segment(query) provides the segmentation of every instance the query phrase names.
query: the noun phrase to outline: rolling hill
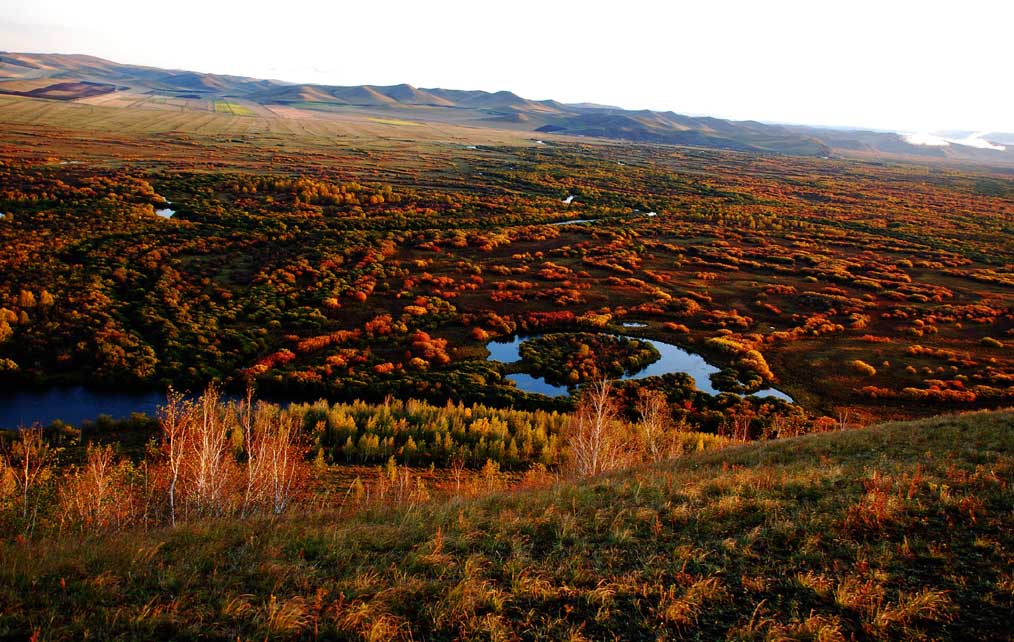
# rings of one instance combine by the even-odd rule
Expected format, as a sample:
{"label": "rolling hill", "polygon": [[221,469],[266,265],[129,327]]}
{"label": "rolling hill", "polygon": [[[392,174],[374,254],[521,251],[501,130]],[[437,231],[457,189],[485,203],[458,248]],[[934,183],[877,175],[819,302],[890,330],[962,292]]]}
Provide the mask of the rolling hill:
{"label": "rolling hill", "polygon": [[741,151],[817,156],[836,154],[951,160],[1014,165],[1014,147],[999,149],[1005,135],[997,133],[996,150],[956,143],[936,146],[913,144],[900,134],[767,124],[754,121],[736,121],[645,110],[637,111],[587,103],[565,104],[552,100],[532,101],[509,91],[486,92],[436,88],[424,89],[405,84],[390,86],[337,86],[287,83],[282,81],[164,69],[116,63],[91,56],[0,52],[0,94],[64,101],[101,100],[109,106],[109,97],[130,96],[121,106],[143,109],[146,101],[184,100],[182,109],[203,109],[216,100],[240,100],[252,105],[290,107],[313,115],[340,113],[353,116],[365,110],[391,112],[396,118],[484,127],[504,128],[543,134],[582,136]]}

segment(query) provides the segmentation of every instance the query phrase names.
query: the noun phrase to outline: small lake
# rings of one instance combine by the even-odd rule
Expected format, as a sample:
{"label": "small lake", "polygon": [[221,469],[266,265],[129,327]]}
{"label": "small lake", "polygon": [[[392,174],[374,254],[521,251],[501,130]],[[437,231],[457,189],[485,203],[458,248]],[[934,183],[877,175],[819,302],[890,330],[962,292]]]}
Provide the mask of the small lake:
{"label": "small lake", "polygon": [[171,209],[172,201],[163,198],[163,207],[155,210],[155,214],[160,217],[167,219],[171,219],[175,214],[175,210]]}
{"label": "small lake", "polygon": [[575,224],[584,224],[591,223],[595,222],[595,219],[571,219],[571,220],[549,223],[549,225],[557,226]]}
{"label": "small lake", "polygon": [[[722,392],[712,387],[710,379],[710,374],[717,373],[721,370],[710,364],[701,356],[687,351],[675,345],[659,341],[626,335],[615,335],[651,344],[661,355],[659,359],[633,374],[619,377],[623,380],[631,379],[635,380],[672,373],[687,373],[694,379],[697,389],[711,395],[718,395]],[[564,396],[569,394],[569,390],[563,386],[555,386],[538,377],[525,373],[506,375],[520,390],[551,396]],[[524,336],[519,335],[510,341],[488,343],[486,347],[490,352],[489,360],[509,364],[521,361],[520,346],[524,341],[542,335]],[[793,403],[792,397],[781,391],[773,388],[766,388],[751,394],[758,397],[772,397]]]}

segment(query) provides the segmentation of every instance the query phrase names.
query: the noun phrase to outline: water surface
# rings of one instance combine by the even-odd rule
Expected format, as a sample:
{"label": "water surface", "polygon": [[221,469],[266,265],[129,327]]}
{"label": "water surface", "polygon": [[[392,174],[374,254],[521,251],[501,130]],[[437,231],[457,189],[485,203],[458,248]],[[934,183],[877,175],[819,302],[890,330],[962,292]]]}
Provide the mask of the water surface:
{"label": "water surface", "polygon": [[[58,419],[77,428],[85,420],[93,421],[101,415],[108,415],[115,419],[127,419],[131,414],[140,413],[155,417],[158,409],[166,404],[166,393],[157,391],[119,392],[92,389],[82,386],[57,386],[44,389],[31,389],[12,392],[0,392],[0,429],[11,429],[21,427],[29,427],[37,423],[46,426]],[[227,393],[220,393],[222,401],[240,401],[240,397]],[[274,399],[263,399],[277,404]],[[189,399],[196,398],[188,394]]]}
{"label": "water surface", "polygon": [[[14,428],[38,424],[47,425],[58,419],[75,426],[86,420],[94,420],[100,415],[109,415],[117,419],[128,418],[133,412],[154,416],[158,408],[166,403],[165,393],[155,391],[130,393],[93,390],[81,386],[10,392],[0,392],[0,428]],[[649,343],[657,349],[662,357],[632,375],[625,375],[620,379],[640,379],[672,373],[688,373],[694,380],[698,390],[714,395],[721,393],[711,385],[710,375],[720,370],[700,356],[668,343],[632,336],[628,338]],[[520,390],[550,396],[563,396],[570,393],[566,387],[549,384],[542,378],[526,373],[506,375]],[[489,342],[486,346],[490,353],[488,360],[508,364],[520,362],[520,345],[529,337],[517,336],[511,340]],[[759,397],[773,397],[792,403],[792,398],[780,390],[768,388],[752,394]]]}
{"label": "water surface", "polygon": [[47,425],[58,419],[75,426],[86,420],[93,420],[103,413],[117,419],[123,419],[136,412],[154,416],[156,409],[166,403],[165,393],[155,392],[126,393],[90,390],[81,386],[69,387],[56,387],[43,390],[29,390],[10,393],[0,393],[0,428],[28,427],[36,423]]}
{"label": "water surface", "polygon": [[506,378],[514,382],[518,389],[527,392],[540,394],[551,397],[569,396],[570,392],[567,387],[554,385],[547,382],[541,377],[536,377],[526,373],[507,374]]}
{"label": "water surface", "polygon": [[[615,335],[651,344],[660,353],[660,358],[635,373],[620,377],[621,380],[635,380],[672,373],[686,373],[694,379],[697,389],[711,395],[717,395],[723,393],[711,385],[710,374],[718,373],[720,369],[710,364],[701,356],[669,343],[633,336]],[[490,353],[488,360],[509,364],[521,361],[520,346],[524,341],[542,335],[525,336],[519,335],[508,341],[492,341],[486,346]],[[523,391],[556,396],[560,396],[567,393],[567,388],[550,384],[542,378],[537,378],[525,373],[507,375]],[[772,397],[793,403],[792,397],[781,391],[773,388],[765,388],[751,394],[758,397]]]}

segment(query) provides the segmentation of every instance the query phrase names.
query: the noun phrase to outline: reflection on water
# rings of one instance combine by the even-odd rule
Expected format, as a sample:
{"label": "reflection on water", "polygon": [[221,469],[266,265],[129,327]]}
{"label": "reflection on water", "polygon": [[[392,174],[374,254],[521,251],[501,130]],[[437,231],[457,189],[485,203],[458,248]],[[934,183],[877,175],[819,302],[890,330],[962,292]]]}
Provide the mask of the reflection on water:
{"label": "reflection on water", "polygon": [[526,373],[508,374],[506,378],[514,382],[517,388],[524,391],[541,394],[552,397],[569,396],[569,390],[563,386],[556,386],[546,382],[544,378],[540,377],[535,377]]}
{"label": "reflection on water", "polygon": [[[692,377],[698,390],[713,395],[717,395],[722,393],[711,385],[710,374],[719,373],[720,369],[710,364],[701,356],[687,351],[677,346],[663,342],[639,337],[625,336],[628,338],[651,344],[660,353],[660,358],[632,375],[625,375],[619,378],[635,380],[672,373],[686,373]],[[492,341],[486,346],[490,353],[488,360],[508,364],[521,361],[520,346],[526,339],[541,335],[529,337],[519,335],[510,341]],[[557,396],[566,395],[566,388],[549,384],[544,379],[534,377],[528,374],[513,374],[508,376],[522,391]],[[781,391],[773,388],[766,388],[751,394],[758,397],[772,397],[793,403],[792,397]]]}
{"label": "reflection on water", "polygon": [[169,208],[163,208],[155,210],[156,215],[166,219],[170,219],[175,215],[175,211]]}
{"label": "reflection on water", "polygon": [[487,343],[486,347],[490,354],[487,360],[492,361],[497,361],[501,363],[508,364],[517,362],[521,359],[519,350],[520,344],[525,340],[520,335],[509,341],[492,341]]}

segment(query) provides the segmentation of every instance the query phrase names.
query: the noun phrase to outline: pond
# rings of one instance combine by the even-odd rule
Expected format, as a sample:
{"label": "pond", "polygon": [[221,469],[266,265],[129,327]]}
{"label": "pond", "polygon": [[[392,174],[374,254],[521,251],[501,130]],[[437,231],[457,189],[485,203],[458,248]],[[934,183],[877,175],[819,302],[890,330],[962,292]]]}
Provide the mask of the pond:
{"label": "pond", "polygon": [[160,217],[167,219],[171,219],[176,212],[168,206],[172,205],[172,201],[168,200],[163,197],[163,207],[155,210],[155,214]]}
{"label": "pond", "polygon": [[[672,373],[688,373],[694,380],[698,390],[711,395],[716,395],[722,393],[711,385],[710,374],[719,373],[720,369],[710,364],[701,356],[687,351],[675,345],[659,341],[626,335],[615,335],[651,344],[661,354],[660,358],[632,375],[625,375],[619,379],[640,379]],[[551,385],[542,378],[524,373],[506,375],[520,390],[551,396],[563,396],[569,394],[567,387]],[[527,336],[518,335],[512,341],[490,342],[486,346],[490,353],[488,360],[508,364],[521,361],[520,346],[525,340],[541,335]],[[793,403],[792,397],[781,391],[773,388],[765,388],[751,394],[758,397],[772,397]]]}

